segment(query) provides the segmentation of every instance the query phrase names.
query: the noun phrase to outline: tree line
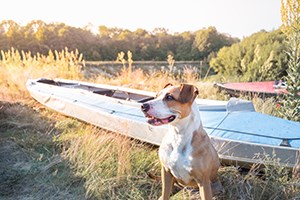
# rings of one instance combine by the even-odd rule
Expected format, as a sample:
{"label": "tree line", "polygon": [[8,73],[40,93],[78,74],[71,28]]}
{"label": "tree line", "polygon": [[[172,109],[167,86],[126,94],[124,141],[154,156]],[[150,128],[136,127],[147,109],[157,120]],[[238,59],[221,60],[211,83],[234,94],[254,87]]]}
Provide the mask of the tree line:
{"label": "tree line", "polygon": [[0,23],[0,49],[5,51],[13,48],[20,50],[29,51],[33,54],[39,53],[46,54],[51,50],[55,50],[59,51],[67,47],[71,50],[77,49],[84,55],[84,59],[93,61],[97,60],[106,61],[111,61],[116,59],[118,53],[122,51],[126,52],[129,50],[132,52],[134,60],[146,60],[165,61],[168,55],[172,55],[177,60],[204,60],[224,46],[229,46],[239,41],[239,39],[218,32],[215,27],[204,28],[194,32],[187,32],[171,34],[165,28],[157,28],[150,32],[143,29],[139,29],[132,31],[125,29],[115,28],[111,28],[104,26],[98,26],[98,33],[93,33],[88,26],[81,28],[72,27],[62,23],[46,23],[40,20],[35,20],[23,26],[11,20],[5,20]]}
{"label": "tree line", "polygon": [[8,51],[12,48],[29,52],[34,55],[38,53],[45,55],[54,50],[61,51],[66,47],[71,51],[77,50],[83,54],[84,60],[93,61],[116,61],[119,52],[131,52],[133,61],[166,61],[169,54],[177,61],[203,61],[204,65],[208,65],[212,69],[222,78],[226,80],[232,79],[242,81],[255,81],[281,79],[286,73],[287,66],[286,43],[286,36],[280,29],[268,32],[263,30],[241,40],[219,32],[213,27],[204,28],[194,32],[186,32],[170,34],[166,29],[161,28],[157,28],[150,32],[143,29],[139,29],[132,31],[126,29],[112,28],[104,26],[98,26],[98,33],[93,33],[89,27],[79,28],[69,26],[63,23],[46,23],[40,20],[36,20],[22,26],[11,20],[7,20],[0,23],[0,50]]}

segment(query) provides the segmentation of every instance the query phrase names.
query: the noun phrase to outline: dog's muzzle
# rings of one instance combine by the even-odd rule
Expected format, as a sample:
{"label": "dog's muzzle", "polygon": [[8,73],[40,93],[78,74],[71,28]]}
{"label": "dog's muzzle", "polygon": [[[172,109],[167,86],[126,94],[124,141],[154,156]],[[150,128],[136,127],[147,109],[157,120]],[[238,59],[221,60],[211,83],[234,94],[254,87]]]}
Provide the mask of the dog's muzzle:
{"label": "dog's muzzle", "polygon": [[158,118],[154,116],[149,114],[149,111],[151,107],[149,103],[144,103],[143,105],[142,103],[141,109],[144,114],[146,118],[148,118],[147,122],[152,125],[157,126],[166,124],[171,122],[175,120],[176,116],[175,115],[171,115],[165,118]]}

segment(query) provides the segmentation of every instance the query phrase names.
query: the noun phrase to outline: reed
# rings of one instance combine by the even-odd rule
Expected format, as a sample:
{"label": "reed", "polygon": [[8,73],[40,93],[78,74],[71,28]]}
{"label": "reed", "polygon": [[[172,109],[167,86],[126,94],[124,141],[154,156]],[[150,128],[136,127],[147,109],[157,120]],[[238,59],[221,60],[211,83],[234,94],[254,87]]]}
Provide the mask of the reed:
{"label": "reed", "polygon": [[1,94],[2,98],[11,96],[11,99],[21,99],[27,96],[27,91],[25,85],[27,80],[31,78],[38,78],[42,77],[51,78],[63,78],[76,79],[83,80],[82,65],[83,61],[82,56],[78,51],[70,51],[66,48],[60,52],[56,51],[49,51],[48,55],[36,54],[38,55],[31,55],[31,52],[19,51],[11,47],[11,50],[7,51],[1,51],[0,62],[0,84],[2,89]]}

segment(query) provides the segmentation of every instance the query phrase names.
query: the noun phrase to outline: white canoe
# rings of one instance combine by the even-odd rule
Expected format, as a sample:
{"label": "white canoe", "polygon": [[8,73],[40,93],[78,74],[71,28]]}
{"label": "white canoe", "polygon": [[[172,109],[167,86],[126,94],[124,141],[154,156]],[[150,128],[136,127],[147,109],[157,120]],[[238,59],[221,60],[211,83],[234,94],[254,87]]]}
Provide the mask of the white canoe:
{"label": "white canoe", "polygon": [[[242,167],[248,167],[255,163],[266,163],[265,156],[280,160],[278,164],[291,168],[299,161],[300,135],[300,123],[286,120],[255,112],[252,102],[234,98],[229,101],[223,101],[196,99],[200,111],[203,124],[223,163],[231,165],[238,165]],[[166,132],[167,126],[152,126],[146,123],[146,119],[141,111],[140,107],[142,103],[153,98],[156,94],[151,92],[107,85],[59,79],[52,80],[44,79],[29,79],[26,85],[32,97],[44,105],[65,115],[73,117],[106,129],[112,131],[155,145],[159,145],[163,137]]]}

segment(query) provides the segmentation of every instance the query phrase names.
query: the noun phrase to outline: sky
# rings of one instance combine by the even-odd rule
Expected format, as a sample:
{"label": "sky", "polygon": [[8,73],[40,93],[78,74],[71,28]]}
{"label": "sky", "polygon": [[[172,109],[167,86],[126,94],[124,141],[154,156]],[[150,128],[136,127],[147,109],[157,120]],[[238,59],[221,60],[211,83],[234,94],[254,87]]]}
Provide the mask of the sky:
{"label": "sky", "polygon": [[57,22],[76,27],[84,27],[90,24],[96,31],[98,26],[103,25],[111,28],[115,27],[135,31],[138,27],[151,32],[154,28],[165,28],[171,33],[190,31],[194,31],[213,26],[221,33],[225,33],[235,37],[243,38],[261,30],[271,31],[277,29],[281,25],[280,10],[280,0],[147,0],[79,0],[2,0],[0,8],[0,22],[3,20],[13,20],[21,25],[25,25],[33,20],[42,20],[47,23]]}

